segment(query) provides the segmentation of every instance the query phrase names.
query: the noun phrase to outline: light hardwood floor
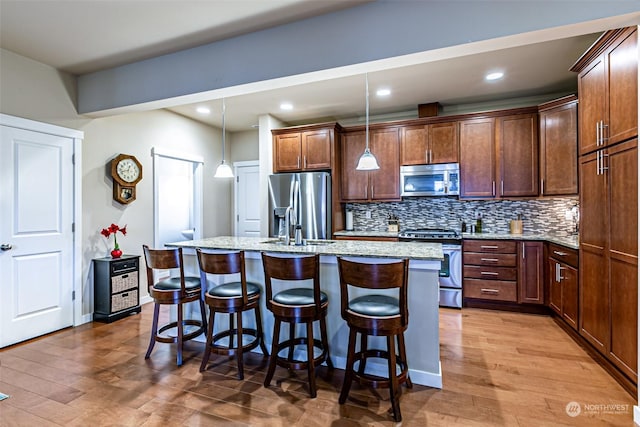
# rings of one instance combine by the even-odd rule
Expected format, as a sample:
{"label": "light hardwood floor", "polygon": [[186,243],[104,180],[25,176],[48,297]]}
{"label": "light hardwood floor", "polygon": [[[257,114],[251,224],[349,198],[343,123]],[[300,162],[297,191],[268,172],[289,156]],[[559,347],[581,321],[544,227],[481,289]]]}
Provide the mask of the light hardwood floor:
{"label": "light hardwood floor", "polygon": [[[267,360],[254,353],[246,358],[244,382],[236,379],[235,362],[214,355],[207,372],[199,373],[203,343],[185,344],[185,365],[176,367],[174,345],[157,343],[150,360],[144,360],[151,322],[151,305],[146,305],[141,313],[110,324],[93,323],[66,330],[2,350],[0,354],[0,391],[12,396],[0,403],[0,426],[90,426],[113,425],[148,426],[352,426],[367,425],[390,426],[395,424],[388,413],[389,404],[387,390],[376,392],[353,385],[347,404],[337,404],[342,378],[342,370],[330,372],[324,367],[318,369],[318,398],[308,398],[304,372],[290,374],[279,367],[270,389],[262,386]],[[442,391],[416,385],[410,390],[403,388],[401,406],[404,426],[547,426],[632,425],[634,398],[627,393],[548,317],[474,309],[440,309],[441,355],[444,386]],[[566,407],[571,402],[577,402],[582,412],[574,417],[567,416]],[[620,405],[615,408],[601,405]]]}

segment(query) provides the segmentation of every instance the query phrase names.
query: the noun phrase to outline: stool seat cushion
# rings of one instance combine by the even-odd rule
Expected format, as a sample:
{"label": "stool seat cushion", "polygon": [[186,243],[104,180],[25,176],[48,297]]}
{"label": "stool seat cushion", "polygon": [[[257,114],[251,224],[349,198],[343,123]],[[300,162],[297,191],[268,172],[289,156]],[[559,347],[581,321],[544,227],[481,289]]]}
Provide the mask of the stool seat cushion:
{"label": "stool seat cushion", "polygon": [[[215,297],[228,298],[234,297],[238,297],[242,296],[242,287],[241,282],[231,282],[213,287],[208,290],[208,294]],[[247,281],[247,295],[252,296],[260,294],[261,290],[260,286],[255,283]]]}
{"label": "stool seat cushion", "polygon": [[[181,286],[180,277],[173,277],[168,279],[157,282],[153,287],[158,290],[179,290]],[[187,276],[185,279],[185,288],[188,290],[198,289],[201,285],[200,278]]]}
{"label": "stool seat cushion", "polygon": [[349,308],[351,311],[362,315],[374,317],[383,317],[399,315],[400,314],[399,301],[398,299],[390,296],[382,295],[366,295],[355,298],[349,302]]}
{"label": "stool seat cushion", "polygon": [[[302,305],[309,305],[314,304],[314,298],[313,289],[301,288],[292,288],[279,292],[273,296],[273,300],[279,304],[295,306]],[[327,303],[329,297],[324,292],[320,292],[321,305]]]}

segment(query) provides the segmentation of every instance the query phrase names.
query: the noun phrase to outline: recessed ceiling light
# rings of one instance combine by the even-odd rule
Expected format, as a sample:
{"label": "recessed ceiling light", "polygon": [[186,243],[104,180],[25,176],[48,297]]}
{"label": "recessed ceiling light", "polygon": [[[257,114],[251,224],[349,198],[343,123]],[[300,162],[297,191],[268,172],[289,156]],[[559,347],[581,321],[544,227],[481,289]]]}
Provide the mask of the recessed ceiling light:
{"label": "recessed ceiling light", "polygon": [[285,102],[280,104],[280,109],[285,110],[291,110],[293,109],[293,105],[291,103],[287,103]]}
{"label": "recessed ceiling light", "polygon": [[391,94],[391,90],[390,89],[382,88],[384,89],[380,89],[376,91],[377,96],[387,96]]}
{"label": "recessed ceiling light", "polygon": [[200,106],[202,107],[197,107],[196,111],[201,114],[208,114],[210,113],[210,109],[206,107],[204,107]]}
{"label": "recessed ceiling light", "polygon": [[502,72],[494,72],[486,75],[485,79],[490,81],[500,79],[504,76],[504,73]]}

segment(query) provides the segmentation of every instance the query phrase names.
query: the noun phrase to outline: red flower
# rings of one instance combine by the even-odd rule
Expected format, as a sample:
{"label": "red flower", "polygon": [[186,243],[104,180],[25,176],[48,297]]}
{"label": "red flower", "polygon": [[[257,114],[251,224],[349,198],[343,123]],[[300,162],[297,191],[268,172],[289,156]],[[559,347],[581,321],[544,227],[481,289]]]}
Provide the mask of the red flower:
{"label": "red flower", "polygon": [[126,230],[126,226],[124,227],[119,229],[120,232],[124,235],[126,235],[127,231]]}
{"label": "red flower", "polygon": [[102,229],[100,233],[105,237],[108,239],[111,234],[115,235],[114,236],[114,249],[119,249],[119,246],[117,240],[117,233],[118,231],[125,235],[127,234],[126,225],[125,226],[121,228],[116,224],[112,224],[107,228]]}

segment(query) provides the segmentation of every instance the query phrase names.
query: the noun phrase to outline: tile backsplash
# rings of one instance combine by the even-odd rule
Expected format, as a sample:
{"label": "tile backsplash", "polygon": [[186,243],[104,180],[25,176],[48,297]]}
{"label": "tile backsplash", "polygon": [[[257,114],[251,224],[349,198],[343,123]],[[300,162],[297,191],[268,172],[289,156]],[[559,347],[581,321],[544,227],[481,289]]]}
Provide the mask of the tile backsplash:
{"label": "tile backsplash", "polygon": [[[386,231],[389,215],[398,217],[400,230],[423,228],[443,228],[460,230],[463,220],[468,225],[475,224],[476,214],[481,215],[483,232],[498,233],[509,233],[509,220],[516,219],[518,214],[522,216],[524,233],[551,233],[561,236],[570,236],[575,230],[575,223],[566,212],[578,203],[578,197],[566,197],[523,200],[478,200],[468,201],[445,197],[417,197],[404,199],[400,202],[360,203],[348,203],[345,208],[353,211],[355,230]],[[366,218],[369,211],[371,218]]]}

